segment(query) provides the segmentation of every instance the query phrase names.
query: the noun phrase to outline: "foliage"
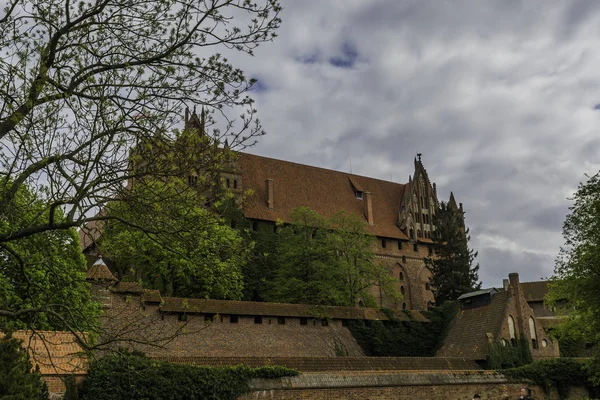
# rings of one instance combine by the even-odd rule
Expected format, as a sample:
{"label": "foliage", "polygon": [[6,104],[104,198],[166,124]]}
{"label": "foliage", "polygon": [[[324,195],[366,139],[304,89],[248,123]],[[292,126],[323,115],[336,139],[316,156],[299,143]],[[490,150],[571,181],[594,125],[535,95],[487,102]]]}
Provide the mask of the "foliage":
{"label": "foliage", "polygon": [[[80,331],[94,327],[97,321],[95,317],[99,315],[99,307],[92,299],[88,284],[85,280],[86,263],[80,250],[78,235],[73,229],[57,231],[48,231],[16,241],[0,244],[0,318],[0,331],[7,331],[20,328],[71,330]],[[36,196],[25,186],[21,186],[16,193],[11,207],[0,221],[0,234],[9,233],[24,225],[34,225],[39,221],[49,217],[43,200]],[[56,209],[54,219],[60,221],[63,215],[61,209]]]}
{"label": "foliage", "polygon": [[524,339],[517,339],[515,342],[515,346],[505,345],[499,342],[489,344],[488,358],[486,365],[488,369],[499,369],[514,368],[529,364],[532,362],[532,357],[528,340]]}
{"label": "foliage", "polygon": [[436,257],[424,259],[426,264],[432,272],[432,276],[430,280],[436,303],[441,304],[448,300],[455,300],[461,295],[481,288],[481,282],[478,282],[478,273],[479,265],[472,266],[477,253],[468,248],[468,244],[470,240],[469,230],[464,228],[464,213],[451,207],[446,203],[442,202],[431,220],[435,228],[431,233]]}
{"label": "foliage", "polygon": [[546,393],[549,393],[552,388],[556,388],[561,399],[567,399],[568,386],[586,386],[592,393],[596,390],[589,380],[589,368],[588,364],[582,361],[562,358],[554,359],[541,360],[515,368],[503,370],[503,374],[514,379],[522,380],[525,379],[543,387]]}
{"label": "foliage", "polygon": [[372,247],[375,237],[367,232],[365,222],[353,214],[347,214],[342,211],[327,219],[308,207],[300,207],[290,213],[291,225],[279,228],[280,237],[277,243],[279,247],[276,252],[276,263],[278,267],[275,273],[275,278],[265,296],[268,301],[324,305],[341,305],[348,306],[357,305],[360,299],[368,305],[374,305],[374,301],[368,289],[378,283],[388,296],[396,296],[394,281],[386,267],[373,263]]}
{"label": "foliage", "polygon": [[[277,0],[248,1],[244,0],[102,0],[83,2],[56,0],[15,0],[7,3],[0,12],[0,46],[3,56],[0,60],[0,154],[0,215],[8,215],[8,209],[16,207],[15,197],[22,185],[29,184],[33,193],[45,195],[44,210],[48,218],[16,226],[9,232],[0,232],[0,243],[10,242],[43,232],[81,226],[85,221],[106,219],[98,212],[108,199],[115,199],[131,176],[179,174],[180,170],[141,169],[131,170],[128,150],[142,141],[167,132],[180,121],[183,107],[189,105],[205,107],[205,128],[218,123],[221,128],[210,131],[217,144],[226,142],[233,149],[251,145],[264,133],[256,118],[252,99],[246,95],[254,83],[218,52],[225,50],[252,55],[258,45],[273,39],[281,21],[278,15],[281,9]],[[70,211],[61,217],[48,212],[65,206]],[[213,157],[209,155],[202,159],[201,167],[213,165]],[[27,209],[18,209],[18,214],[25,214]],[[164,140],[164,146],[177,143]]]}
{"label": "foliage", "polygon": [[80,396],[79,395],[79,387],[73,375],[69,375],[64,379],[65,391],[62,400],[79,400]]}
{"label": "foliage", "polygon": [[434,356],[443,343],[449,325],[458,310],[457,303],[449,302],[440,307],[435,307],[423,313],[430,320],[429,324],[417,321],[403,322],[395,318],[393,313],[386,312],[392,320],[386,321],[349,321],[349,329],[367,356],[419,357],[429,357]]}
{"label": "foliage", "polygon": [[102,254],[115,263],[120,278],[140,280],[144,287],[159,289],[166,296],[231,299],[240,299],[242,287],[242,268],[246,261],[251,248],[235,230],[225,224],[217,214],[203,206],[202,196],[179,180],[172,179],[169,183],[153,180],[145,180],[136,183],[128,194],[130,201],[113,201],[106,207],[106,214],[116,218],[105,223],[101,244]]}
{"label": "foliage", "polygon": [[592,343],[600,343],[600,297],[596,294],[600,293],[600,222],[600,173],[588,178],[587,182],[580,184],[574,196],[574,203],[570,208],[570,213],[567,217],[563,226],[563,235],[565,239],[565,244],[562,248],[556,262],[555,271],[556,279],[546,299],[550,307],[554,307],[559,313],[567,314],[563,326],[559,327],[559,335],[563,337],[574,336],[575,340],[583,339]]}
{"label": "foliage", "polygon": [[110,356],[106,356],[95,361],[91,364],[88,377],[84,383],[83,398],[97,400],[143,399],[152,400],[172,399],[233,400],[248,389],[248,381],[253,378],[275,378],[298,375],[296,371],[284,367],[274,366],[253,369],[242,365],[234,367],[215,368],[211,367],[201,367],[161,362],[149,359],[139,353],[128,353],[123,351]]}
{"label": "foliage", "polygon": [[28,355],[21,345],[21,341],[11,337],[0,338],[0,398],[10,400],[38,400],[47,399],[47,390],[39,372],[33,371]]}

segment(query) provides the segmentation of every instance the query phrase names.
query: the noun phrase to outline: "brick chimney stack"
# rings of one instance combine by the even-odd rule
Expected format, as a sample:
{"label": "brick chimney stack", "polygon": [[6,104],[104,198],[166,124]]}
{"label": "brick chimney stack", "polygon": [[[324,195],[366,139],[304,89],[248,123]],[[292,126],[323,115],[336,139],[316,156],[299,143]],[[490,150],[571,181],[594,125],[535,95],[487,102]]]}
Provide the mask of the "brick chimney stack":
{"label": "brick chimney stack", "polygon": [[270,178],[266,180],[267,200],[267,205],[269,209],[273,209],[274,207],[274,179]]}
{"label": "brick chimney stack", "polygon": [[526,338],[524,334],[525,331],[524,326],[523,315],[524,305],[521,300],[521,291],[519,277],[518,273],[509,273],[509,293],[511,300],[514,304],[516,309],[518,310],[518,314],[516,315],[517,325],[517,329],[520,338]]}
{"label": "brick chimney stack", "polygon": [[373,215],[372,198],[372,194],[369,192],[364,192],[363,194],[364,206],[364,213],[369,225],[373,225],[374,223]]}

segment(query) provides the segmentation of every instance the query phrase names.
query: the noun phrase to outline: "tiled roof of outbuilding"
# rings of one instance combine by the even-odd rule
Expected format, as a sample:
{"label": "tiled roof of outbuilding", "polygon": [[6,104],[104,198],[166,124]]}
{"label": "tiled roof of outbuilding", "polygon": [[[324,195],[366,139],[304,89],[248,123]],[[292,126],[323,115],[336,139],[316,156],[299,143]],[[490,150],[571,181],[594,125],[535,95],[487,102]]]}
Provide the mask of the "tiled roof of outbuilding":
{"label": "tiled roof of outbuilding", "polygon": [[530,302],[537,301],[543,301],[544,297],[549,291],[549,286],[551,282],[547,281],[536,281],[534,282],[524,282],[520,283],[521,289],[526,301]]}
{"label": "tiled roof of outbuilding", "polygon": [[509,299],[509,293],[506,291],[493,295],[490,305],[464,310],[460,310],[454,319],[451,325],[447,336],[441,349],[438,351],[437,356],[444,357],[465,357],[476,360],[482,360],[486,358],[489,342],[487,334],[490,333],[493,339],[497,339],[500,332],[501,326]]}
{"label": "tiled roof of outbuilding", "polygon": [[[233,315],[245,315],[295,317],[370,320],[389,320],[388,316],[380,309],[356,307],[326,306],[318,306],[295,304],[273,303],[206,299],[189,299],[168,297],[164,299],[160,309],[164,312],[180,312]],[[408,321],[413,320],[423,322],[428,322],[427,318],[417,311],[398,311],[395,316],[402,321]]]}
{"label": "tiled roof of outbuilding", "polygon": [[[397,227],[398,213],[405,185],[397,183],[310,166],[243,153],[238,153],[244,189],[252,189],[254,193],[245,204],[244,213],[247,218],[270,221],[278,221],[289,222],[289,214],[293,209],[303,206],[309,207],[323,216],[327,218],[341,210],[364,217],[364,200],[357,199],[354,189],[371,193],[374,225],[368,227],[369,231],[378,236],[408,240],[407,236]],[[267,207],[266,179],[274,179],[274,206],[272,210]]]}

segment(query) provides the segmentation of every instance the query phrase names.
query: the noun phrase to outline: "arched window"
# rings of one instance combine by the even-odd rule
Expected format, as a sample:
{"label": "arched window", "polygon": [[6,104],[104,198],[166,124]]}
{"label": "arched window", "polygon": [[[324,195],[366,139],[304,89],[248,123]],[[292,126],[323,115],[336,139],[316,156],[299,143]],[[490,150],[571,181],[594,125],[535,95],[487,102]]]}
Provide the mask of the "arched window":
{"label": "arched window", "polygon": [[422,237],[422,234],[420,229],[418,229],[417,232],[417,237]]}
{"label": "arched window", "polygon": [[404,302],[402,305],[402,309],[405,310],[407,309],[407,304]]}
{"label": "arched window", "polygon": [[404,286],[401,286],[400,290],[401,294],[405,295],[403,294],[405,294],[405,290]]}
{"label": "arched window", "polygon": [[536,329],[535,321],[533,317],[529,317],[529,323],[530,335],[533,349],[538,349],[538,347]]}
{"label": "arched window", "polygon": [[423,213],[422,215],[423,221],[423,223],[428,223],[427,220],[426,214]]}
{"label": "arched window", "polygon": [[516,347],[516,334],[514,320],[512,316],[510,314],[508,317],[508,323],[510,339],[512,345]]}
{"label": "arched window", "polygon": [[226,180],[226,187],[229,188],[230,188],[230,180],[228,177]]}
{"label": "arched window", "polygon": [[402,263],[406,263],[406,256],[402,256]]}
{"label": "arched window", "polygon": [[236,189],[237,189],[237,180],[234,180],[233,183],[233,188]]}
{"label": "arched window", "polygon": [[399,274],[399,280],[403,281],[404,279],[404,275],[402,271],[400,271]]}

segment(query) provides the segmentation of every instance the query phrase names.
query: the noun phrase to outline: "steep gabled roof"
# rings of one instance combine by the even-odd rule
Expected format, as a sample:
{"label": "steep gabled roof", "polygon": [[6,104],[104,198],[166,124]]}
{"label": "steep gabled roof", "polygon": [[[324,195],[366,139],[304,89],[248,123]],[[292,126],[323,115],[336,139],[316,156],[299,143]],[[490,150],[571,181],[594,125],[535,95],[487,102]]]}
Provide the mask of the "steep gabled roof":
{"label": "steep gabled roof", "polygon": [[482,360],[486,358],[488,352],[489,334],[493,340],[497,340],[499,335],[506,311],[509,298],[508,290],[494,295],[489,305],[471,309],[464,310],[460,310],[452,322],[447,336],[442,347],[437,354],[438,357],[464,357],[475,360]]}
{"label": "steep gabled roof", "polygon": [[98,259],[86,272],[86,280],[96,280],[116,282],[117,279],[103,261],[102,259]]}
{"label": "steep gabled roof", "polygon": [[[397,183],[279,160],[239,152],[239,159],[244,189],[252,189],[254,193],[244,206],[244,213],[247,218],[270,221],[290,222],[289,215],[293,209],[303,206],[310,208],[327,218],[342,210],[364,217],[364,200],[357,199],[355,190],[371,193],[374,224],[368,227],[369,231],[378,236],[408,240],[407,236],[397,227],[398,211],[404,191],[405,185]],[[267,193],[265,181],[273,178],[274,190],[274,209],[267,208]]]}
{"label": "steep gabled roof", "polygon": [[520,283],[521,290],[527,302],[532,302],[543,301],[545,296],[549,290],[549,286],[551,282],[547,281],[537,281],[533,282],[524,282]]}

